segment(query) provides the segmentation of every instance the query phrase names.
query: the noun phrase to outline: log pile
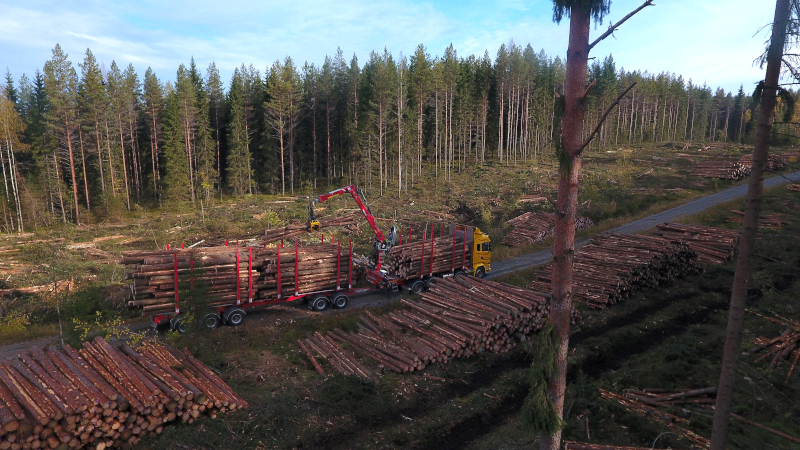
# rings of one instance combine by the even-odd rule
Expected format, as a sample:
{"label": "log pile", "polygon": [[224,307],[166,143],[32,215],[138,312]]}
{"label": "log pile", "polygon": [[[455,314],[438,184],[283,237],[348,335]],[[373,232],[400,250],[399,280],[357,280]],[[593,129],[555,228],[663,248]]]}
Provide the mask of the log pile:
{"label": "log pile", "polygon": [[[210,306],[220,306],[234,303],[238,300],[246,302],[250,299],[268,299],[328,289],[347,287],[350,277],[350,249],[341,247],[339,243],[290,248],[271,248],[265,249],[233,247],[213,247],[158,251],[123,252],[122,262],[127,265],[126,278],[131,280],[131,298],[127,302],[128,308],[141,308],[145,314],[156,314],[174,311],[177,302],[185,301],[193,294],[203,296],[192,301],[200,301]],[[178,289],[177,296],[175,289],[177,283]]]}
{"label": "log pile", "polygon": [[784,361],[791,364],[786,379],[788,384],[800,358],[800,322],[785,318],[775,314],[774,317],[768,317],[749,310],[748,311],[760,317],[787,327],[779,336],[773,338],[757,337],[752,342],[756,346],[749,350],[750,355],[764,351],[764,354],[757,358],[756,362],[768,359],[770,360],[769,369],[774,369],[780,365]]}
{"label": "log pile", "polygon": [[[602,309],[628,298],[640,290],[660,286],[680,277],[701,272],[701,264],[695,251],[685,244],[673,242],[659,237],[617,234],[604,234],[594,238],[575,254],[573,266],[573,300],[593,308]],[[552,279],[552,263],[538,274],[538,279],[528,286],[537,291],[550,292]]]}
{"label": "log pile", "polygon": [[797,163],[800,159],[800,152],[784,152],[786,153],[781,153],[779,156],[782,162],[786,164],[795,163]]}
{"label": "log pile", "polygon": [[708,161],[697,164],[692,174],[694,175],[712,178],[738,180],[748,176],[750,172],[750,166],[746,166],[742,165],[737,162],[715,161]]}
{"label": "log pile", "polygon": [[687,419],[665,412],[657,407],[626,396],[614,393],[600,388],[601,398],[618,403],[627,411],[641,415],[648,419],[662,424],[668,427],[675,433],[687,438],[695,447],[703,449],[710,448],[710,440],[682,427],[678,424],[688,425],[690,423]]}
{"label": "log pile", "polygon": [[[539,243],[554,232],[555,222],[555,217],[554,213],[538,213],[528,212],[514,218],[506,222],[514,227],[512,231],[504,237],[502,242],[507,245],[515,247]],[[590,228],[593,224],[589,218],[579,216],[576,219],[576,231],[578,231]]]}
{"label": "log pile", "polygon": [[[290,240],[307,234],[309,231],[307,224],[291,223],[286,226],[266,230],[261,243],[265,245],[284,240]],[[330,217],[320,218],[320,229],[335,227],[356,227],[358,224],[358,219],[361,213],[352,213],[347,215],[335,217]]]}
{"label": "log pile", "polygon": [[160,433],[164,426],[173,421],[192,422],[202,414],[215,417],[219,412],[247,407],[247,402],[239,396],[210,369],[188,354],[156,344],[146,343],[137,351],[125,345],[116,347],[99,337],[76,350],[67,345],[61,350],[53,348],[32,348],[13,359],[0,362],[0,449],[61,449],[89,447],[99,449],[135,444],[147,433]]}
{"label": "log pile", "polygon": [[549,198],[545,196],[539,195],[522,195],[519,200],[519,203],[532,203],[537,204],[542,203],[551,202]]}
{"label": "log pile", "polygon": [[74,288],[74,280],[64,280],[49,284],[34,286],[4,289],[0,289],[0,297],[12,295],[16,292],[23,294],[31,294],[44,293],[49,294],[54,292],[59,293],[66,291],[72,291]]}
{"label": "log pile", "polygon": [[[766,228],[779,228],[788,223],[780,219],[779,215],[772,215],[759,215],[759,227]],[[732,216],[728,216],[728,222],[741,223],[743,219],[745,213],[743,211],[735,210],[730,211],[736,215]]]}
{"label": "log pile", "polygon": [[[768,170],[778,170],[784,168],[784,162],[780,155],[772,154],[768,154],[767,167]],[[752,167],[753,161],[753,153],[743,155],[737,163],[748,168]]]}
{"label": "log pile", "polygon": [[736,230],[696,225],[673,223],[664,223],[656,226],[657,231],[653,234],[675,243],[687,244],[697,253],[701,262],[707,263],[722,264],[732,259],[735,255],[738,247],[740,232]]}
{"label": "log pile", "polygon": [[792,184],[788,186],[789,191],[800,192],[800,184]]}
{"label": "log pile", "polygon": [[374,361],[381,369],[404,373],[422,369],[432,363],[445,363],[454,358],[462,358],[483,352],[507,352],[519,342],[527,340],[529,334],[540,329],[548,313],[547,296],[531,290],[502,283],[484,280],[469,276],[460,276],[438,279],[417,301],[401,299],[402,309],[377,316],[367,311],[361,316],[358,331],[349,333],[336,329],[324,335],[317,333],[305,340],[298,342],[318,372],[325,373],[313,353],[324,359],[338,372],[375,380],[373,373],[362,364],[356,356]]}
{"label": "log pile", "polygon": [[422,275],[427,276],[444,272],[449,272],[453,269],[457,271],[471,266],[473,241],[469,240],[465,243],[463,233],[458,232],[453,235],[446,235],[432,240],[428,237],[409,243],[392,247],[386,255],[384,263],[388,271],[404,279],[420,278]]}

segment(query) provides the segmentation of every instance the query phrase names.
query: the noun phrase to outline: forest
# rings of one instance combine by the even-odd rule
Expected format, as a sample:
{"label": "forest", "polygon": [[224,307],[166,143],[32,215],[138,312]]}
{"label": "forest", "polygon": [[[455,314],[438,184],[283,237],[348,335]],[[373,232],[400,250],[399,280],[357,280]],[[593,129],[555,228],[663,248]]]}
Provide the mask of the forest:
{"label": "forest", "polygon": [[[355,54],[348,64],[341,49],[318,66],[306,62],[300,67],[288,56],[262,71],[242,64],[225,84],[213,62],[203,71],[192,61],[179,67],[173,79],[160,79],[149,67],[141,80],[132,63],[123,68],[114,60],[107,68],[87,49],[82,61],[75,65],[57,44],[50,59],[30,77],[23,73],[16,82],[7,69],[0,102],[0,159],[3,175],[0,228],[8,232],[65,223],[93,222],[137,207],[156,207],[168,202],[188,202],[206,208],[213,198],[263,193],[278,194],[322,190],[336,183],[361,184],[373,195],[401,195],[425,177],[446,183],[469,164],[513,165],[553,154],[554,123],[558,123],[557,99],[563,94],[566,60],[511,43],[499,47],[495,56],[459,56],[451,44],[441,56],[432,56],[422,43],[411,56],[372,52],[362,65]],[[635,86],[605,122],[587,152],[600,151],[638,143],[695,142],[745,142],[755,131],[751,99],[742,86],[736,94],[698,84],[677,74],[618,70],[612,56],[590,62],[586,125],[594,124],[619,94],[635,81]]]}

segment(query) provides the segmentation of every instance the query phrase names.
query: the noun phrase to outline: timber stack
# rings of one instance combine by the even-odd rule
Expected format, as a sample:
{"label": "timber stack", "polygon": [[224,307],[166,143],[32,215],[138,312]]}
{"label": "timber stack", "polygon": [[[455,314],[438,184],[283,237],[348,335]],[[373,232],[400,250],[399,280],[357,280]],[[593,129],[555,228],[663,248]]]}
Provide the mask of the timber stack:
{"label": "timber stack", "polygon": [[693,171],[693,175],[701,176],[711,178],[738,180],[744,178],[750,174],[750,166],[745,166],[737,162],[717,161],[706,161],[698,164]]}
{"label": "timber stack", "polygon": [[380,369],[404,373],[422,369],[432,363],[445,363],[454,358],[464,358],[480,352],[506,352],[541,328],[548,314],[548,295],[527,289],[464,275],[436,280],[427,292],[421,293],[418,300],[401,299],[402,309],[377,316],[367,311],[360,318],[357,332],[346,332],[339,329],[332,330],[325,335],[318,333],[299,343],[318,372],[325,373],[313,353],[327,361],[333,369],[341,373],[375,380],[375,374],[361,362],[361,358],[374,361]]}
{"label": "timber stack", "polygon": [[[309,233],[308,225],[297,222],[285,226],[266,230],[261,243],[265,245],[284,240],[290,240]],[[320,229],[336,227],[357,227],[358,223],[358,213],[353,213],[344,216],[320,218]]]}
{"label": "timber stack", "polygon": [[[554,233],[555,223],[555,217],[554,213],[538,213],[528,212],[514,218],[506,222],[515,228],[505,236],[502,242],[507,245],[515,247],[527,245],[536,244],[542,241],[548,236]],[[576,219],[576,231],[578,231],[590,228],[593,224],[589,218],[578,216]]]}
{"label": "timber stack", "polygon": [[145,343],[137,351],[126,345],[114,346],[99,337],[76,350],[66,344],[63,349],[33,347],[16,358],[0,362],[0,450],[89,448],[102,449],[135,444],[147,433],[160,433],[165,425],[173,421],[192,422],[203,414],[214,417],[220,412],[248,407],[247,402],[238,395],[211,370],[185,351],[181,352],[155,343]]}
{"label": "timber stack", "polygon": [[722,264],[730,260],[735,256],[738,246],[740,235],[740,231],[721,228],[697,225],[672,223],[657,224],[655,235],[668,240],[673,243],[688,244],[698,255],[700,262],[707,263]]}
{"label": "timber stack", "polygon": [[784,152],[786,153],[781,153],[779,156],[782,162],[786,164],[795,163],[799,162],[800,160],[800,152]]}
{"label": "timber stack", "polygon": [[[778,170],[784,168],[784,162],[781,156],[774,154],[768,154],[767,167],[768,170]],[[753,161],[753,153],[743,155],[739,160],[738,164],[748,168],[752,167]]]}
{"label": "timber stack", "polygon": [[770,359],[769,368],[771,370],[776,368],[784,361],[791,363],[786,379],[787,384],[793,375],[800,356],[800,322],[782,317],[776,314],[772,317],[764,316],[753,311],[748,311],[758,316],[786,327],[786,329],[778,336],[773,338],[759,337],[755,338],[752,342],[755,346],[749,350],[749,354],[754,354],[764,351],[764,354],[757,358],[755,362]]}
{"label": "timber stack", "polygon": [[[640,290],[659,286],[686,275],[699,273],[702,269],[697,253],[686,244],[673,242],[663,238],[650,236],[615,234],[610,233],[595,237],[575,254],[573,266],[573,300],[596,309],[602,309],[628,298]],[[529,287],[537,291],[550,292],[552,279],[552,263],[538,274],[538,280],[531,283]]]}
{"label": "timber stack", "polygon": [[[760,215],[758,223],[759,227],[766,228],[779,228],[788,223],[780,219],[779,215]],[[743,211],[735,210],[730,211],[736,215],[732,216],[728,216],[728,222],[741,223],[745,214]]]}
{"label": "timber stack", "polygon": [[156,314],[174,311],[178,302],[185,301],[193,295],[199,298],[191,299],[209,306],[221,306],[251,299],[264,299],[277,298],[279,294],[285,296],[347,286],[351,277],[350,248],[342,248],[340,243],[315,245],[303,247],[267,248],[216,247],[155,251],[124,252],[122,262],[127,265],[126,278],[131,280],[131,298],[127,302],[128,308],[141,308],[145,314]]}
{"label": "timber stack", "polygon": [[459,232],[450,235],[446,235],[432,239],[423,235],[421,240],[392,247],[385,257],[384,263],[387,267],[388,272],[395,274],[404,279],[410,279],[453,270],[457,271],[469,267],[472,259],[472,240],[465,241],[464,234]]}

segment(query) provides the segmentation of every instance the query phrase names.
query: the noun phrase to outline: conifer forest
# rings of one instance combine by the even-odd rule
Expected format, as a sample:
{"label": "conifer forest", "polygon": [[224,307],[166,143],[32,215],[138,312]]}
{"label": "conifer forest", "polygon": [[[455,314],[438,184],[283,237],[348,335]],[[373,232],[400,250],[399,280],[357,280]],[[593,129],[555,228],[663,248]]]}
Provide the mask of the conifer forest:
{"label": "conifer forest", "polygon": [[[109,210],[179,201],[208,204],[213,197],[293,193],[299,189],[323,190],[337,182],[365,186],[375,195],[400,195],[424,176],[447,182],[455,172],[491,161],[510,166],[552,153],[556,105],[565,77],[565,60],[510,42],[492,55],[459,55],[452,45],[437,56],[420,44],[411,56],[372,51],[366,60],[348,59],[340,49],[320,66],[296,63],[290,56],[263,69],[242,64],[228,81],[221,79],[215,63],[199,68],[192,59],[173,74],[158,75],[148,68],[142,78],[133,65],[114,61],[107,67],[96,60],[89,48],[79,61],[56,45],[48,62],[33,74],[5,74],[2,105],[2,228],[7,231],[46,226],[58,222],[78,223],[89,211],[102,216]],[[749,93],[699,85],[679,74],[626,71],[609,56],[591,62],[590,78],[597,81],[588,99],[587,124],[593,124],[619,93],[635,80],[637,84],[603,125],[588,152],[637,143],[692,142],[744,142],[754,129]]]}

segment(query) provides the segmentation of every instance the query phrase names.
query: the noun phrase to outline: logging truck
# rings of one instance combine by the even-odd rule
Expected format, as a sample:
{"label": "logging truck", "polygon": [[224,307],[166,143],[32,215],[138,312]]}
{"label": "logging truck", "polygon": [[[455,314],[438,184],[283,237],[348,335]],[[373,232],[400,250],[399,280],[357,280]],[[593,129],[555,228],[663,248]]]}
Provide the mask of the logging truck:
{"label": "logging truck", "polygon": [[413,246],[412,252],[420,248],[418,260],[415,254],[409,258],[416,269],[414,273],[404,270],[398,272],[399,267],[392,267],[390,271],[384,268],[384,260],[393,248],[403,247],[403,230],[392,226],[387,238],[378,227],[366,197],[360,188],[351,184],[315,198],[308,204],[308,230],[319,230],[320,224],[314,213],[314,205],[339,195],[351,194],[375,234],[373,263],[363,268],[368,282],[378,288],[396,292],[403,288],[415,293],[419,293],[428,286],[432,278],[468,274],[481,278],[491,270],[491,241],[489,236],[476,227],[449,225],[446,237],[444,229],[440,230],[440,237],[436,239],[434,226],[423,232],[421,241],[411,243],[409,238],[404,247]]}

